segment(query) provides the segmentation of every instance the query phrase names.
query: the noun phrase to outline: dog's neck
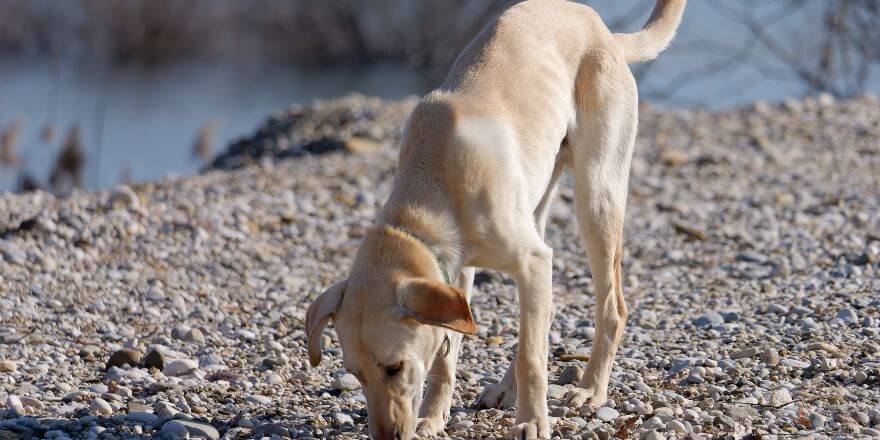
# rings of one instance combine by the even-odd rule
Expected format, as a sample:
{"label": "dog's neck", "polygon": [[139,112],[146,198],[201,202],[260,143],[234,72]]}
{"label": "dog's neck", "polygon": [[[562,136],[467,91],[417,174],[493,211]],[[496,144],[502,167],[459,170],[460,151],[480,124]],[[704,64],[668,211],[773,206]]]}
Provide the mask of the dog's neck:
{"label": "dog's neck", "polygon": [[461,268],[462,258],[462,247],[457,229],[451,219],[442,214],[424,209],[411,209],[386,210],[379,218],[378,226],[383,226],[398,232],[407,238],[417,243],[432,253],[445,277],[445,282],[454,284],[457,279]]}

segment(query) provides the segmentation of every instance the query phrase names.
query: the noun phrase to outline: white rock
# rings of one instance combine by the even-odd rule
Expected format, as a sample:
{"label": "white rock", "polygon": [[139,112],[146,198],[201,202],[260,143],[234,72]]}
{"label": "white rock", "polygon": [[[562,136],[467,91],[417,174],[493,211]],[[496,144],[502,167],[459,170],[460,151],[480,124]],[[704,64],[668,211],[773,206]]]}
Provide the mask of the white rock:
{"label": "white rock", "polygon": [[94,398],[90,404],[89,408],[93,415],[109,415],[113,413],[113,409],[107,401],[101,398]]}
{"label": "white rock", "polygon": [[163,370],[163,374],[167,376],[181,376],[189,373],[198,368],[198,362],[190,359],[177,359],[168,363]]}
{"label": "white rock", "polygon": [[332,384],[332,388],[339,390],[346,390],[348,391],[360,389],[361,386],[360,383],[354,375],[347,373],[339,377],[334,380]]}

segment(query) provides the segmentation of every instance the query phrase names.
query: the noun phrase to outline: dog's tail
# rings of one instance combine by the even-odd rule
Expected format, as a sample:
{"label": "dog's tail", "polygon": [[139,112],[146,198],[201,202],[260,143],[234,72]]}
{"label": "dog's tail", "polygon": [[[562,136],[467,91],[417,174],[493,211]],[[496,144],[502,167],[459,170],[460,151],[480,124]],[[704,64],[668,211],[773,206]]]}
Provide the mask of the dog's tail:
{"label": "dog's tail", "polygon": [[654,59],[667,47],[673,38],[680,23],[685,6],[687,0],[657,0],[653,11],[649,19],[639,32],[626,34],[617,33],[613,35],[617,43],[624,51],[627,63],[647,61]]}

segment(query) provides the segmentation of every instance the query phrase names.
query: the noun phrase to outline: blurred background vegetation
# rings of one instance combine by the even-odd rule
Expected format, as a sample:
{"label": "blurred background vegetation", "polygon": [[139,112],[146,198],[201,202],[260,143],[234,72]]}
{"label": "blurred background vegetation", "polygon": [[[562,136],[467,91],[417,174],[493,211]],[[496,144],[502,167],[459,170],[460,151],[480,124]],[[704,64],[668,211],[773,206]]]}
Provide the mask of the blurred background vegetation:
{"label": "blurred background vegetation", "polygon": [[[0,153],[0,189],[63,185],[99,187],[127,179],[139,180],[195,171],[218,148],[252,129],[275,109],[354,91],[389,98],[423,93],[439,84],[459,51],[487,21],[516,1],[495,0],[0,0]],[[821,93],[843,98],[878,89],[876,70],[880,52],[880,0],[691,0],[676,44],[656,62],[634,66],[643,100],[662,106],[694,106],[719,108]],[[614,31],[635,31],[653,7],[653,0],[584,0],[597,9]],[[59,174],[57,167],[79,165],[79,171]]]}

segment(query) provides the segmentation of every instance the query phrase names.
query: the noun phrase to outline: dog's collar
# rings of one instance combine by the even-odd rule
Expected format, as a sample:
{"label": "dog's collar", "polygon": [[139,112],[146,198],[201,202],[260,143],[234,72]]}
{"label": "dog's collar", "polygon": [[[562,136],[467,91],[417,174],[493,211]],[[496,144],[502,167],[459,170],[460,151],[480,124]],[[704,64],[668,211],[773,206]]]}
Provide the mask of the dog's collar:
{"label": "dog's collar", "polygon": [[451,280],[448,267],[446,263],[433,246],[432,246],[424,240],[416,235],[401,228],[390,224],[387,225],[387,226],[412,238],[417,241],[430,251],[438,265],[443,277],[445,284],[451,285]]}

